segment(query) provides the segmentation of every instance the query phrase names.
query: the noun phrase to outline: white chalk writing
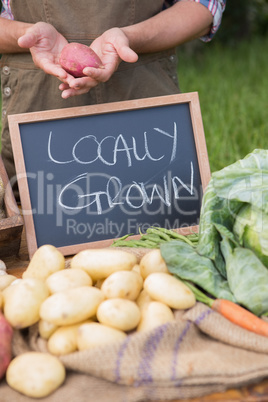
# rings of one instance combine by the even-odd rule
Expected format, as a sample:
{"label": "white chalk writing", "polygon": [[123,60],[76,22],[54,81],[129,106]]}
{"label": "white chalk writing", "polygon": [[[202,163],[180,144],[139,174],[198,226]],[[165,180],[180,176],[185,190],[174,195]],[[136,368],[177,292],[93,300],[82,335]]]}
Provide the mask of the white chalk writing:
{"label": "white chalk writing", "polygon": [[[144,132],[137,137],[124,135],[121,133],[117,135],[107,135],[100,139],[91,133],[78,139],[72,146],[66,159],[60,157],[60,151],[57,146],[53,146],[53,132],[50,130],[48,141],[48,156],[50,161],[56,164],[65,165],[72,163],[89,166],[97,162],[110,167],[122,163],[122,154],[125,159],[125,167],[130,168],[135,164],[146,160],[150,163],[156,164],[162,160],[166,160],[166,167],[176,160],[178,145],[178,133],[176,121],[173,123],[173,131],[169,132],[158,127],[154,127],[151,132]],[[121,178],[114,175],[108,178],[102,190],[94,191],[83,191],[86,182],[90,176],[89,170],[78,175],[63,186],[58,197],[58,203],[63,208],[71,210],[78,210],[94,206],[98,214],[103,214],[104,202],[111,209],[118,205],[125,205],[134,210],[141,208],[146,204],[151,205],[156,198],[166,206],[170,208],[172,196],[176,199],[180,199],[180,192],[182,188],[191,195],[193,194],[194,176],[193,162],[189,161],[189,175],[187,183],[177,175],[173,175],[169,184],[165,172],[155,170],[158,182],[151,181],[139,182],[132,180],[123,186]],[[157,135],[167,146],[151,146],[157,139]],[[68,200],[66,193],[71,190],[76,193],[72,197],[72,205]]]}

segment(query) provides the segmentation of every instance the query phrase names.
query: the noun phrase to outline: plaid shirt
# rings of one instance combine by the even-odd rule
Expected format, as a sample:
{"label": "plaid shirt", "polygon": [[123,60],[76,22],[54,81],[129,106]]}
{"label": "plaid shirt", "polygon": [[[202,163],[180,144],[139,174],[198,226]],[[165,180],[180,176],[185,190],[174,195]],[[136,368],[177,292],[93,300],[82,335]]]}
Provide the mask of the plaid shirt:
{"label": "plaid shirt", "polygon": [[[203,5],[208,8],[211,13],[213,17],[213,21],[211,29],[209,33],[205,36],[201,38],[200,39],[206,42],[212,41],[211,40],[219,28],[221,23],[222,17],[222,15],[225,9],[226,5],[226,0],[190,0]],[[180,0],[168,0],[164,2],[164,8],[170,7]]]}
{"label": "plaid shirt", "polygon": [[[201,38],[203,41],[207,42],[211,40],[217,31],[221,23],[222,15],[224,11],[226,4],[226,0],[190,0],[201,4],[208,8],[212,14],[213,18],[213,23],[209,34]],[[1,17],[9,19],[14,19],[11,10],[10,4],[10,0],[2,0],[2,8]],[[181,0],[167,0],[163,2],[163,9],[171,6]]]}

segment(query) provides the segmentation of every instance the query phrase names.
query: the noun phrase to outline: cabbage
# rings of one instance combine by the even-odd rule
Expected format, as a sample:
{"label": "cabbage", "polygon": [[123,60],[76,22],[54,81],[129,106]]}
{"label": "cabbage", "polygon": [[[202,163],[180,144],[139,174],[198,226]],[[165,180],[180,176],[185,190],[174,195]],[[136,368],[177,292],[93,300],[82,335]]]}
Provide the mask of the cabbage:
{"label": "cabbage", "polygon": [[245,204],[238,212],[235,220],[233,228],[233,232],[237,238],[240,244],[244,247],[252,250],[266,267],[268,268],[268,216],[263,211],[256,208],[250,204]]}
{"label": "cabbage", "polygon": [[224,298],[233,299],[238,303],[244,306],[258,316],[268,313],[268,182],[268,149],[256,149],[245,157],[213,174],[204,194],[201,207],[198,244],[192,251],[190,246],[184,242],[167,242],[161,245],[161,252],[167,264],[169,271],[184,279],[190,280],[214,296],[220,298],[225,291]]}
{"label": "cabbage", "polygon": [[195,251],[204,257],[209,258],[222,277],[227,279],[229,287],[238,303],[244,306],[258,316],[268,312],[268,224],[268,149],[256,149],[245,157],[213,174],[205,192],[202,202],[199,229],[199,240]]}
{"label": "cabbage", "polygon": [[[238,219],[238,213],[242,213],[244,206],[258,211],[257,216],[263,212],[261,220],[257,226],[264,229],[254,234],[249,230],[252,226],[251,219],[249,225],[243,229],[243,236],[237,228],[241,243],[243,238],[251,242],[253,238],[260,238],[259,233],[263,233],[261,241],[253,240],[256,249],[256,243],[261,244],[261,254],[267,256],[267,241],[264,242],[264,236],[268,229],[267,219],[268,213],[268,150],[264,149],[256,149],[244,158],[228,166],[217,172],[213,173],[204,195],[202,202],[199,227],[199,240],[197,248],[198,253],[211,259],[220,273],[225,277],[226,264],[220,249],[220,243],[222,239],[222,235],[217,228],[218,224],[223,225],[228,232],[233,233],[233,228],[235,223]],[[253,217],[253,211],[250,215]],[[251,235],[247,234],[248,230]],[[239,226],[239,222],[235,225]]]}

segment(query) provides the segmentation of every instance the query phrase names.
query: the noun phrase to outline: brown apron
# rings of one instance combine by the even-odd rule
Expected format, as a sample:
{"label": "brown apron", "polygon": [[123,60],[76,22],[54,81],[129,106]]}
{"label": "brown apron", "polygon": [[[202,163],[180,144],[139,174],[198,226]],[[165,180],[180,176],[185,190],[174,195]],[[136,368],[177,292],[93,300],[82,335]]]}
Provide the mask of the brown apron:
{"label": "brown apron", "polygon": [[[138,62],[134,63],[122,63],[109,81],[99,85],[86,94],[66,99],[61,99],[61,92],[58,88],[60,83],[58,79],[45,73],[34,65],[30,54],[5,54],[1,60],[2,114],[2,156],[10,179],[14,182],[15,170],[9,134],[7,116],[13,114],[78,106],[165,95],[178,93],[176,56],[173,49],[164,52],[140,55]],[[51,24],[69,41],[80,42],[89,45],[97,37],[109,28],[130,25],[149,18],[162,10],[163,0],[56,0],[11,0],[11,7],[15,20],[33,23],[44,21]]]}

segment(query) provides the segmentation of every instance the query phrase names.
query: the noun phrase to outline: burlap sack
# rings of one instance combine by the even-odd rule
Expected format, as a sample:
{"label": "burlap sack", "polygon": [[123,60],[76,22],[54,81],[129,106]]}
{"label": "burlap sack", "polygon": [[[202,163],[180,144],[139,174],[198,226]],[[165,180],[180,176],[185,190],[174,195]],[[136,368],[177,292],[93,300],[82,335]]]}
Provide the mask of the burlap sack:
{"label": "burlap sack", "polygon": [[[167,400],[192,398],[215,392],[221,392],[229,388],[244,386],[260,380],[268,375],[268,338],[253,334],[231,323],[220,315],[201,303],[197,303],[195,307],[186,311],[175,311],[176,321],[159,327],[149,333],[134,333],[128,336],[126,340],[109,346],[75,353],[61,357],[62,361],[67,369],[67,376],[65,384],[48,397],[42,398],[42,402],[127,402]],[[13,349],[15,355],[31,350],[47,352],[46,342],[39,337],[36,327],[31,327],[29,332],[25,333],[17,331],[14,336]],[[24,396],[11,389],[3,382],[0,387],[0,402],[25,402],[33,399]]]}

